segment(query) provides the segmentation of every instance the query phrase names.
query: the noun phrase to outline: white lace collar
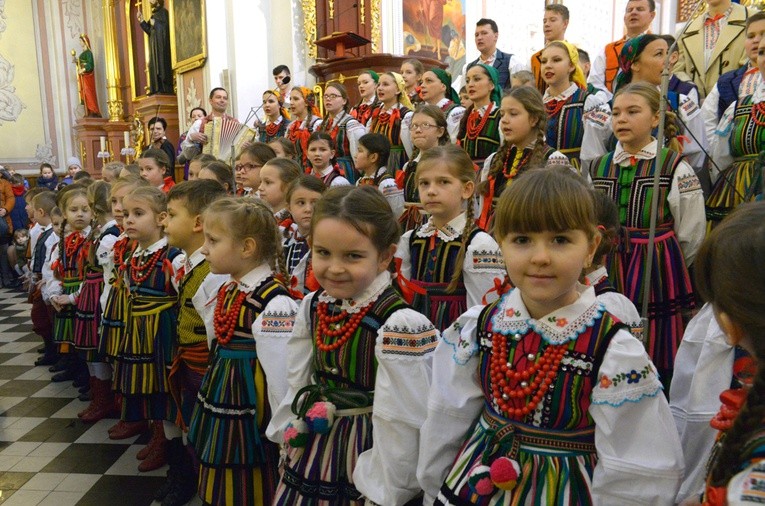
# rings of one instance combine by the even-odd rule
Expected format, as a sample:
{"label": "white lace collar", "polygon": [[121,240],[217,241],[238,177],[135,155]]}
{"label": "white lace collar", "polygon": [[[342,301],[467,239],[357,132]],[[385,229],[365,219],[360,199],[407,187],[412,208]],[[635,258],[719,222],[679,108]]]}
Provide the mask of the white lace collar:
{"label": "white lace collar", "polygon": [[[357,313],[364,307],[375,301],[391,283],[390,273],[387,270],[378,275],[372,283],[364,290],[360,296],[353,299],[342,299],[339,305],[341,310],[345,310],[349,313]],[[337,304],[338,300],[328,294],[323,290],[319,296],[319,302],[333,303]]]}
{"label": "white lace collar", "polygon": [[238,289],[243,292],[250,292],[252,291],[267,278],[273,274],[271,267],[267,264],[263,263],[247,273],[237,282]]}
{"label": "white lace collar", "polygon": [[560,94],[556,96],[551,96],[549,87],[545,92],[543,100],[546,103],[552,100],[557,100],[561,101],[566,100],[572,96],[579,88],[576,83],[570,83],[569,87]]}
{"label": "white lace collar", "polygon": [[271,124],[279,125],[284,119],[282,115],[280,113],[279,115],[275,121],[271,121],[270,119],[266,118],[266,122],[265,123],[266,125]]}
{"label": "white lace collar", "polygon": [[442,241],[447,242],[455,240],[459,238],[464,230],[466,223],[466,213],[464,212],[459,215],[450,221],[442,228],[437,228],[433,221],[433,216],[429,217],[427,222],[416,230],[416,235],[419,237],[426,238],[430,237],[435,233]]}
{"label": "white lace collar", "polygon": [[597,301],[593,287],[578,285],[577,290],[580,296],[573,304],[563,307],[537,320],[530,316],[524,304],[519,289],[514,289],[503,295],[499,303],[499,309],[492,318],[492,331],[506,335],[515,334],[518,338],[527,332],[533,331],[540,335],[545,342],[552,345],[560,345],[576,339],[582,333],[599,319],[604,310],[602,304]]}
{"label": "white lace collar", "polygon": [[608,278],[608,274],[607,270],[605,266],[601,266],[596,269],[588,274],[585,275],[585,277],[589,283],[589,285],[593,287],[603,281],[603,280]]}
{"label": "white lace collar", "polygon": [[631,157],[640,160],[650,160],[656,157],[657,151],[657,143],[656,139],[652,137],[650,142],[639,150],[637,154],[632,154],[623,149],[621,142],[617,142],[615,153],[613,159],[613,163],[627,166],[631,164]]}
{"label": "white lace collar", "polygon": [[151,245],[144,249],[139,246],[136,249],[133,254],[133,257],[140,257],[146,255],[152,254],[157,251],[166,246],[167,246],[167,237],[163,237]]}

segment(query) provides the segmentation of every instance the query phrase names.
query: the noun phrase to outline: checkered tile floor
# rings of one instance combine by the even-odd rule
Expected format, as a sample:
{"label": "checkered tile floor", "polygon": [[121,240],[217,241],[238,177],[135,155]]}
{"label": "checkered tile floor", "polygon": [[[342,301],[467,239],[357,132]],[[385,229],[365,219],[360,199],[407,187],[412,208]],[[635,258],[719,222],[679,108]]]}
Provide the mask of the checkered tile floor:
{"label": "checkered tile floor", "polygon": [[[152,495],[164,480],[167,467],[148,473],[138,473],[136,454],[148,440],[148,434],[115,442],[108,438],[107,430],[116,420],[104,420],[92,425],[83,424],[75,415],[87,405],[77,399],[78,391],[68,382],[52,384],[48,367],[33,367],[42,339],[31,331],[30,308],[24,294],[0,288],[0,503],[4,506],[20,505],[24,506],[121,505],[132,506],[152,504]],[[201,504],[198,498],[189,504]]]}

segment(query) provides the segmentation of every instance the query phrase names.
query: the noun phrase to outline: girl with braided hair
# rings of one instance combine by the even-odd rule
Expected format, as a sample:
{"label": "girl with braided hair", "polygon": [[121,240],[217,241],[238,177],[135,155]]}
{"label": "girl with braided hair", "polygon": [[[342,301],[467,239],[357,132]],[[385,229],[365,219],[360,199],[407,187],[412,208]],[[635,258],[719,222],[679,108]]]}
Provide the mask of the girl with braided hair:
{"label": "girl with braided hair", "polygon": [[391,149],[387,165],[389,173],[394,176],[402,169],[404,165],[412,156],[412,148],[409,127],[414,108],[407,95],[403,77],[395,72],[386,72],[380,76],[377,92],[380,105],[372,111],[372,115],[367,125],[367,133],[379,133],[387,137],[391,145]]}
{"label": "girl with braided hair", "polygon": [[723,403],[719,413],[712,419],[711,425],[721,431],[717,448],[713,453],[704,504],[711,506],[727,504],[761,504],[761,492],[757,485],[761,480],[762,462],[765,457],[765,367],[765,342],[762,338],[765,333],[765,273],[753,259],[761,258],[765,251],[765,202],[744,204],[736,209],[713,230],[699,251],[696,281],[699,294],[713,306],[715,318],[726,335],[729,344],[743,347],[753,358],[757,368],[750,388],[723,391],[720,398]]}
{"label": "girl with braided hair", "polygon": [[316,131],[321,121],[321,116],[317,106],[315,94],[308,88],[304,87],[293,87],[290,96],[290,111],[292,115],[292,121],[289,126],[287,133],[287,137],[294,143],[297,153],[297,160],[306,172],[310,171],[307,154],[308,146],[308,140],[311,134]]}
{"label": "girl with braided hair", "polygon": [[568,165],[568,158],[545,143],[545,133],[547,126],[547,116],[541,94],[534,87],[516,87],[506,93],[502,100],[500,110],[500,128],[503,134],[504,142],[498,151],[487,158],[480,173],[477,193],[479,197],[478,204],[480,211],[478,218],[478,226],[489,231],[495,204],[504,189],[519,175],[529,168],[546,166],[547,161]]}
{"label": "girl with braided hair", "polygon": [[[671,148],[678,142],[673,138],[668,139],[669,148],[662,148],[663,157],[654,163],[658,153],[657,142],[651,132],[659,123],[659,93],[653,85],[640,82],[622,87],[615,95],[613,109],[613,127],[618,140],[616,150],[594,161],[590,171],[595,189],[607,193],[619,208],[620,223],[625,227],[627,236],[623,247],[609,256],[607,264],[612,285],[640,308],[644,297],[649,297],[649,328],[644,330],[647,337],[647,349],[663,380],[669,384],[677,348],[682,338],[686,319],[695,305],[688,269],[692,263],[705,234],[704,201],[699,180],[691,167],[680,154]],[[643,280],[646,270],[654,170],[660,170],[659,201],[653,270],[648,293],[643,293]],[[672,122],[671,112],[666,121]]]}
{"label": "girl with braided hair", "polygon": [[431,215],[425,224],[407,232],[401,238],[396,254],[399,274],[398,279],[403,294],[416,310],[427,316],[439,330],[444,330],[470,307],[496,299],[497,294],[487,295],[495,286],[495,278],[500,285],[505,277],[499,246],[493,238],[475,225],[473,200],[475,171],[474,166],[468,155],[459,147],[450,144],[425,151],[422,155],[415,174],[423,207]]}

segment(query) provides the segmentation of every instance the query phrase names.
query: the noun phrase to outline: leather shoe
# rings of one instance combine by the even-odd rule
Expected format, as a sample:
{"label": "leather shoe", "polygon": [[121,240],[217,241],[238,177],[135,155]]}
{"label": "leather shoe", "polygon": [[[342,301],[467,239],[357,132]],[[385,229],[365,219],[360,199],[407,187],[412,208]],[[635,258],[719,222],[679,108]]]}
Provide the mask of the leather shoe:
{"label": "leather shoe", "polygon": [[52,365],[56,363],[58,359],[56,356],[50,355],[43,355],[36,360],[34,365],[39,366]]}
{"label": "leather shoe", "polygon": [[72,379],[72,375],[70,371],[68,370],[64,370],[60,372],[59,372],[52,377],[51,380],[53,382],[61,382],[68,381]]}
{"label": "leather shoe", "polygon": [[109,439],[116,440],[126,439],[143,433],[148,430],[148,421],[140,421],[138,422],[125,422],[120,426],[116,427],[114,431],[109,432]]}

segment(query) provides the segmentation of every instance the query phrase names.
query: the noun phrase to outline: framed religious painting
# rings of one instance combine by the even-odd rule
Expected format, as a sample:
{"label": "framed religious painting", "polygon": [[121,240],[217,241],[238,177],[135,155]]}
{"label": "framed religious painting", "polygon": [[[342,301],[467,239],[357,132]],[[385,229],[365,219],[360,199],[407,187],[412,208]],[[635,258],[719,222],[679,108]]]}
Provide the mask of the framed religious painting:
{"label": "framed religious painting", "polygon": [[171,33],[172,65],[174,70],[180,73],[203,66],[207,56],[205,0],[169,0],[170,21]]}

